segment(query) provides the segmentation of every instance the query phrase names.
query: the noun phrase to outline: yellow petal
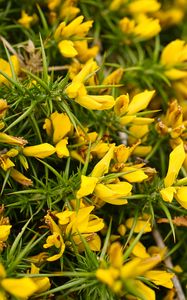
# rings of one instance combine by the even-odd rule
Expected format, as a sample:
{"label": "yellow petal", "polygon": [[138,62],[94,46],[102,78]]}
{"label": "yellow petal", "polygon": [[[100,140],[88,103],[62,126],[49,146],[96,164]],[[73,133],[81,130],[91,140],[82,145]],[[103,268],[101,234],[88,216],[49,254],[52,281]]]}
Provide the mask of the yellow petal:
{"label": "yellow petal", "polygon": [[143,157],[147,156],[151,151],[152,150],[152,146],[137,146],[133,151],[133,155]]}
{"label": "yellow petal", "polygon": [[6,276],[6,272],[4,266],[3,267],[2,263],[0,263],[0,279],[7,277]]}
{"label": "yellow petal", "polygon": [[97,163],[92,171],[91,176],[94,177],[100,177],[107,173],[108,173],[110,164],[110,162],[113,157],[115,146],[116,145],[112,144],[109,150],[101,160]]}
{"label": "yellow petal", "polygon": [[110,245],[109,254],[110,262],[113,267],[118,268],[122,267],[123,263],[123,254],[122,247],[119,242],[114,242],[116,243],[112,243],[111,247]]}
{"label": "yellow petal", "polygon": [[154,118],[148,118],[140,117],[136,117],[132,122],[133,124],[138,125],[143,125],[150,124],[154,122]]}
{"label": "yellow petal", "polygon": [[56,149],[56,153],[59,158],[68,157],[69,155],[69,151],[66,145],[68,144],[68,142],[67,138],[65,138],[63,139],[57,143],[55,147]]}
{"label": "yellow petal", "polygon": [[60,51],[61,54],[65,57],[70,58],[75,57],[78,53],[74,47],[74,43],[72,41],[68,40],[64,40],[58,43],[58,47]]}
{"label": "yellow petal", "polygon": [[27,141],[19,137],[17,137],[11,136],[5,133],[1,132],[0,133],[0,143],[10,144],[13,145],[24,146],[27,142]]}
{"label": "yellow petal", "polygon": [[106,110],[110,109],[114,106],[115,102],[113,96],[105,95],[87,95],[83,96],[79,96],[74,100],[82,106],[88,109],[95,110]]}
{"label": "yellow petal", "polygon": [[174,194],[176,191],[177,190],[173,187],[166,187],[168,188],[164,188],[160,190],[160,194],[161,194],[163,200],[167,202],[172,202],[174,195]]}
{"label": "yellow petal", "polygon": [[186,209],[187,209],[187,186],[183,186],[185,187],[181,187],[177,188],[177,193],[176,191],[175,197],[177,201],[180,205]]}
{"label": "yellow petal", "polygon": [[89,246],[92,251],[100,251],[101,247],[101,240],[98,234],[94,234],[93,238],[92,238],[89,240],[88,241]]}
{"label": "yellow petal", "polygon": [[144,275],[147,271],[152,269],[153,268],[159,263],[160,263],[161,259],[160,255],[155,255],[155,256],[142,259],[140,258],[134,258],[130,261],[123,265],[123,266],[121,269],[121,275],[123,279],[128,279],[129,277],[134,278],[137,276]]}
{"label": "yellow petal", "polygon": [[55,145],[57,143],[61,140],[71,131],[72,127],[71,121],[67,115],[68,114],[55,112],[51,114],[50,118],[52,123],[53,131],[53,141]]}
{"label": "yellow petal", "polygon": [[56,149],[52,145],[47,143],[43,143],[38,145],[26,147],[23,149],[23,153],[25,156],[29,156],[39,158],[45,158],[51,155],[56,152]]}
{"label": "yellow petal", "polygon": [[145,91],[134,96],[128,107],[127,112],[128,115],[132,115],[140,111],[145,109],[148,105],[152,98],[155,92],[153,89],[153,91],[149,91],[145,90]]}
{"label": "yellow petal", "polygon": [[96,272],[96,276],[98,279],[106,284],[111,287],[113,286],[116,279],[119,275],[119,271],[116,269],[111,267],[108,269],[103,269],[99,268]]}
{"label": "yellow petal", "polygon": [[12,226],[10,225],[0,225],[0,241],[6,241],[7,240],[10,233],[10,230]]}
{"label": "yellow petal", "polygon": [[122,205],[127,203],[127,199],[121,199],[129,194],[132,188],[132,185],[126,182],[119,182],[121,183],[113,184],[106,184],[108,185],[101,184],[97,184],[94,191],[95,195],[103,201],[104,201],[111,204],[118,205]]}
{"label": "yellow petal", "polygon": [[128,9],[130,13],[136,14],[145,13],[149,13],[158,11],[161,5],[157,0],[134,0],[128,4]]}
{"label": "yellow petal", "polygon": [[[146,248],[144,246],[141,242],[137,242],[135,246],[133,248],[131,253],[135,256],[141,258],[146,258],[151,256],[146,252]],[[135,239],[131,239],[130,242],[130,246],[134,240]]]}
{"label": "yellow petal", "polygon": [[117,98],[115,104],[114,109],[114,113],[115,111],[116,115],[121,116],[126,113],[129,102],[129,96],[128,94],[126,95],[122,95]]}
{"label": "yellow petal", "polygon": [[78,197],[76,198],[81,198],[88,195],[93,193],[95,187],[98,181],[98,178],[96,177],[90,177],[82,175],[81,176],[81,184],[80,188],[77,192],[76,196]]}
{"label": "yellow petal", "polygon": [[29,186],[33,184],[32,180],[28,178],[21,173],[17,170],[13,168],[12,168],[10,172],[10,176],[16,181],[21,184],[27,186]]}
{"label": "yellow petal", "polygon": [[183,143],[179,144],[170,154],[169,158],[169,162],[168,171],[166,176],[164,180],[165,187],[168,187],[172,185],[176,179],[180,170],[185,159],[185,153]]}
{"label": "yellow petal", "polygon": [[124,167],[122,170],[122,172],[130,172],[122,176],[123,178],[132,183],[137,182],[141,182],[149,177],[144,173],[144,171],[143,170],[132,167]]}
{"label": "yellow petal", "polygon": [[36,292],[37,290],[37,286],[31,278],[24,278],[18,279],[6,278],[1,281],[1,283],[2,287],[8,292],[14,296],[20,299],[21,298],[26,298],[30,296]]}
{"label": "yellow petal", "polygon": [[[149,232],[153,231],[152,230],[150,221],[146,221],[144,220],[138,219],[135,226],[133,231],[136,233],[138,233],[143,230],[144,233]],[[127,220],[125,224],[127,227],[127,228],[131,229],[134,221],[134,218],[131,218],[127,219]]]}
{"label": "yellow petal", "polygon": [[147,278],[153,282],[154,284],[163,286],[170,289],[173,288],[173,283],[171,279],[172,279],[174,275],[173,273],[169,273],[165,271],[159,270],[150,270],[152,271],[148,271],[143,275]]}
{"label": "yellow petal", "polygon": [[138,280],[135,281],[135,286],[142,295],[143,296],[145,300],[155,300],[156,298],[155,299],[155,294],[154,290],[153,290],[142,282]]}

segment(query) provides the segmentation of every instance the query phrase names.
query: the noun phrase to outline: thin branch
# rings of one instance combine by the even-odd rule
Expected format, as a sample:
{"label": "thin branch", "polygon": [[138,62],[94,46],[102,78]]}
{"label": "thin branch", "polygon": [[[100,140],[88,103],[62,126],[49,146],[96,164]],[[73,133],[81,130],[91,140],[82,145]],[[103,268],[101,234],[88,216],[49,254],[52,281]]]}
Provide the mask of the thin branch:
{"label": "thin branch", "polygon": [[[186,298],[183,291],[179,280],[176,274],[175,274],[173,278],[172,277],[173,284],[175,288],[177,296],[176,300],[186,300]],[[157,229],[153,229],[152,233],[156,243],[160,248],[165,248],[166,246],[159,231]],[[167,268],[172,269],[173,269],[173,264],[170,256],[166,257],[168,258],[165,258],[164,262]]]}

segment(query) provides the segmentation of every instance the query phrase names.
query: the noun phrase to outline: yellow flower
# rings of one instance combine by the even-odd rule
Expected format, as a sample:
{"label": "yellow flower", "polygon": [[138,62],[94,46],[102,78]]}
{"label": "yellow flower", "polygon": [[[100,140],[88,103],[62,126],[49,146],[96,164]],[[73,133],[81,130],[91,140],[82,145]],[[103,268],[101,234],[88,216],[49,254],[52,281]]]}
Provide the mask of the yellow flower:
{"label": "yellow flower", "polygon": [[10,172],[10,176],[17,182],[23,185],[28,186],[32,185],[33,184],[32,180],[28,178],[21,173],[17,170],[14,168],[12,168]]}
{"label": "yellow flower", "polygon": [[176,179],[180,170],[185,159],[185,153],[183,143],[179,144],[170,154],[169,158],[169,162],[168,171],[166,176],[164,180],[165,187],[167,187],[172,186]]}
{"label": "yellow flower", "polygon": [[140,111],[146,109],[148,105],[152,98],[155,93],[155,91],[149,91],[145,90],[145,91],[134,96],[129,105],[128,106],[127,111],[127,115],[132,115]]}
{"label": "yellow flower", "polygon": [[5,133],[1,132],[0,133],[0,143],[3,143],[12,145],[25,146],[23,145],[27,144],[27,141],[20,137],[17,137],[11,136]]}
{"label": "yellow flower", "polygon": [[157,19],[150,18],[145,15],[141,15],[138,17],[137,24],[132,32],[136,35],[141,39],[149,39],[155,36],[161,31],[161,27],[159,23],[159,20]]}
{"label": "yellow flower", "polygon": [[172,202],[174,195],[176,192],[176,188],[175,188],[171,186],[164,188],[160,191],[160,195],[161,194],[163,200],[167,202]]}
{"label": "yellow flower", "polygon": [[68,40],[62,40],[62,41],[58,43],[58,47],[60,51],[60,52],[64,57],[71,58],[75,57],[78,53],[74,46],[74,43],[72,41]]}
{"label": "yellow flower", "polygon": [[[139,217],[136,223],[133,231],[136,233],[138,233],[143,230],[144,233],[150,232],[152,231],[151,224],[149,220],[145,220],[141,217]],[[128,229],[131,229],[134,222],[134,218],[131,218],[127,219],[127,220],[125,224]]]}
{"label": "yellow flower", "polygon": [[[141,258],[147,258],[151,256],[147,253],[145,246],[144,248],[144,246],[141,242],[137,242],[135,246],[133,248],[131,253],[135,256]],[[130,246],[134,240],[134,239],[133,237],[130,241]]]}
{"label": "yellow flower", "polygon": [[106,77],[105,78],[102,83],[102,85],[114,85],[119,83],[122,77],[124,70],[123,68],[119,68],[117,69],[111,73]]}
{"label": "yellow flower", "polygon": [[9,106],[8,105],[6,100],[2,99],[0,99],[0,118],[4,117],[5,114]]}
{"label": "yellow flower", "polygon": [[76,16],[80,11],[80,9],[79,8],[74,6],[76,3],[75,1],[69,0],[65,0],[61,6],[60,9],[60,18],[63,19],[71,20],[75,18]]}
{"label": "yellow flower", "polygon": [[59,220],[59,224],[63,226],[63,230],[67,238],[71,235],[75,243],[80,251],[84,251],[84,244],[82,243],[81,236],[85,239],[93,251],[99,251],[101,246],[101,242],[99,236],[94,232],[100,231],[104,226],[104,224],[103,219],[99,218],[96,216],[92,214],[90,214],[91,212],[94,208],[94,206],[91,206],[87,207],[80,207],[78,210],[72,211],[67,210],[63,212],[57,213],[56,216]]}
{"label": "yellow flower", "polygon": [[1,242],[5,242],[7,240],[10,233],[10,230],[12,226],[10,225],[0,225],[0,240]]}
{"label": "yellow flower", "polygon": [[169,104],[167,111],[165,116],[161,117],[161,120],[156,124],[156,128],[159,133],[159,134],[164,135],[168,134],[173,139],[175,139],[181,136],[185,129],[185,121],[183,121],[183,110],[181,106],[176,99],[170,103]]}
{"label": "yellow flower", "polygon": [[81,176],[81,185],[79,190],[78,190],[76,195],[78,199],[86,196],[93,193],[93,192],[98,181],[98,178],[96,177],[90,177],[82,175]]}
{"label": "yellow flower", "polygon": [[103,269],[101,268],[97,269],[96,273],[96,277],[101,281],[106,284],[110,287],[113,288],[114,284],[115,284],[115,280],[119,277],[119,271],[116,269],[112,267],[107,268],[109,269]]}
{"label": "yellow flower", "polygon": [[57,143],[55,147],[56,149],[56,153],[59,158],[66,157],[70,156],[69,151],[66,145],[68,144],[68,140],[69,139],[65,138],[63,139]]}
{"label": "yellow flower", "polygon": [[47,143],[43,143],[43,144],[36,145],[23,148],[23,153],[25,156],[29,156],[39,158],[45,158],[51,155],[56,152],[56,148],[51,145]]}
{"label": "yellow flower", "polygon": [[54,247],[60,250],[59,251],[58,254],[55,254],[48,258],[47,257],[47,261],[54,261],[58,259],[63,255],[65,248],[65,244],[62,237],[62,233],[59,227],[54,221],[50,215],[49,214],[45,216],[45,221],[46,223],[49,227],[52,233],[52,235],[48,236],[46,240],[46,242],[43,246],[45,249],[53,247]]}
{"label": "yellow flower", "polygon": [[106,185],[99,183],[101,184],[97,184],[94,190],[94,194],[100,199],[105,202],[116,205],[122,205],[127,203],[127,200],[122,198],[125,198],[123,197],[130,195],[130,191],[132,190],[132,185],[126,182],[117,182],[119,183],[110,184],[106,184]]}
{"label": "yellow flower", "polygon": [[[34,277],[32,278],[33,282],[37,285],[37,291],[34,293],[41,293],[47,291],[50,287],[51,285],[48,277]],[[30,274],[37,274],[35,275],[39,274],[39,270],[41,270],[32,263],[31,264],[31,269]]]}
{"label": "yellow flower", "polygon": [[155,296],[155,292],[149,287],[139,280],[135,280],[133,284],[135,286],[136,286],[137,291],[142,295],[143,299],[148,300],[156,300]]}
{"label": "yellow flower", "polygon": [[172,80],[176,80],[181,79],[187,77],[187,71],[183,69],[183,64],[187,59],[187,46],[185,43],[185,41],[181,40],[176,40],[171,42],[163,49],[161,57],[161,64],[165,66],[167,68],[166,69],[165,73],[168,78]]}
{"label": "yellow flower", "polygon": [[136,18],[136,24],[134,20],[131,20],[126,17],[120,20],[119,25],[120,28],[123,33],[137,36],[140,40],[150,39],[151,38],[158,34],[161,30],[161,27],[158,19],[154,19],[146,16],[147,15],[141,14]]}
{"label": "yellow flower", "polygon": [[84,97],[87,93],[84,87],[83,83],[87,80],[89,75],[94,72],[98,69],[98,66],[96,62],[91,58],[92,59],[88,60],[79,73],[75,75],[73,79],[71,84],[69,85],[68,86],[65,91],[69,98],[75,98],[79,96],[84,95]]}
{"label": "yellow flower", "polygon": [[49,0],[47,1],[49,10],[54,10],[60,5],[61,1],[62,0]]}
{"label": "yellow flower", "polygon": [[148,178],[148,177],[145,173],[138,165],[133,165],[135,166],[126,166],[120,171],[125,172],[127,172],[128,173],[121,176],[121,177],[125,179],[131,183],[140,182],[141,182]]}
{"label": "yellow flower", "polygon": [[74,47],[77,52],[77,58],[83,63],[87,61],[91,58],[95,58],[99,50],[99,48],[98,46],[94,46],[90,48],[88,48],[88,41],[86,40],[83,40],[79,41],[75,41],[74,43]]}
{"label": "yellow flower", "polygon": [[112,159],[114,154],[115,144],[112,144],[110,148],[103,158],[97,163],[92,171],[91,176],[94,177],[100,177],[107,173],[108,173],[111,160]]}
{"label": "yellow flower", "polygon": [[176,191],[175,197],[177,201],[180,205],[186,209],[187,209],[187,196],[186,198],[187,192],[187,186],[185,186],[177,188],[177,193]]}
{"label": "yellow flower", "polygon": [[28,15],[25,11],[26,10],[22,10],[21,14],[21,18],[18,21],[18,23],[25,27],[26,28],[30,28],[31,24],[35,23],[36,22],[38,18],[36,14],[34,14],[31,16]]}
{"label": "yellow flower", "polygon": [[132,0],[128,5],[128,9],[130,13],[135,14],[150,13],[158,11],[161,5],[157,0]]}
{"label": "yellow flower", "polygon": [[95,110],[105,110],[110,109],[114,106],[115,102],[113,96],[107,95],[84,95],[82,96],[78,96],[75,100],[75,102],[79,103],[82,106],[88,109]]}
{"label": "yellow flower", "polygon": [[72,127],[71,121],[66,113],[58,113],[57,111],[53,113],[52,113],[50,117],[50,118],[45,119],[45,123],[43,127],[46,131],[48,135],[53,137],[53,141],[55,145],[56,144],[61,140],[71,131]]}
{"label": "yellow flower", "polygon": [[164,27],[168,27],[170,26],[179,24],[182,20],[184,16],[184,11],[179,8],[175,7],[171,7],[166,10],[159,10],[159,11],[155,13],[155,17],[159,19],[161,24],[162,28]]}
{"label": "yellow flower", "polygon": [[150,270],[145,273],[144,276],[153,282],[154,284],[163,286],[170,289],[173,287],[173,284],[171,280],[172,279],[174,275],[173,273],[169,273],[165,271],[159,270]]}
{"label": "yellow flower", "polygon": [[[12,78],[12,74],[10,64],[5,60],[0,58],[0,71],[4,72],[7,75],[11,78]],[[20,65],[18,57],[16,55],[12,55],[11,57],[10,55],[10,59],[12,63],[14,70],[15,74],[18,75],[20,71]],[[9,82],[4,76],[0,74],[0,84],[3,83],[7,84]]]}
{"label": "yellow flower", "polygon": [[20,299],[24,299],[30,296],[36,292],[38,288],[37,286],[31,278],[26,278],[16,279],[10,278],[6,278],[1,281],[1,285],[4,289],[4,290],[8,292],[15,297],[19,298]]}

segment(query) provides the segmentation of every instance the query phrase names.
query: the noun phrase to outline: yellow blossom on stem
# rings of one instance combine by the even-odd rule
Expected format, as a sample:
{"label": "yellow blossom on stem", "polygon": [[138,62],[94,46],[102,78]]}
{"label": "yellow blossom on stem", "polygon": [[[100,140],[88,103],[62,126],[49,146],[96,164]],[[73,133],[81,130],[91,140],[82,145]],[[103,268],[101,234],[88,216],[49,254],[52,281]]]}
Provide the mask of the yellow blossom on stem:
{"label": "yellow blossom on stem", "polygon": [[63,240],[61,229],[59,227],[52,218],[49,214],[45,216],[45,221],[46,223],[49,227],[51,231],[52,235],[48,236],[46,240],[46,242],[43,246],[45,249],[53,247],[60,250],[59,251],[58,254],[55,254],[48,258],[47,257],[47,261],[54,261],[58,259],[63,255],[65,248],[65,244]]}
{"label": "yellow blossom on stem", "polygon": [[8,292],[12,295],[20,299],[24,299],[34,294],[37,290],[38,289],[37,286],[31,278],[26,278],[27,277],[18,279],[9,278],[5,278],[1,281],[1,285],[4,289],[4,290]]}
{"label": "yellow blossom on stem", "polygon": [[9,106],[8,105],[6,100],[2,99],[0,99],[0,118],[4,117],[5,114]]}
{"label": "yellow blossom on stem", "polygon": [[[143,230],[144,233],[151,232],[152,230],[151,224],[149,220],[144,220],[143,218],[139,217],[137,221],[133,230],[136,233],[138,233]],[[127,219],[127,220],[125,224],[128,229],[131,229],[134,222],[134,218],[131,218]]]}
{"label": "yellow blossom on stem", "polygon": [[[7,61],[1,58],[0,59],[0,71],[4,72],[7,75],[11,78],[12,78],[12,73],[10,65]],[[10,55],[10,59],[12,63],[15,74],[18,75],[20,71],[20,65],[18,57],[16,55],[12,55],[11,57]],[[0,84],[2,83],[7,84],[9,83],[8,79],[7,79],[2,75],[0,73]]]}
{"label": "yellow blossom on stem", "polygon": [[183,69],[182,65],[186,60],[187,62],[187,46],[185,43],[185,41],[177,39],[177,40],[170,42],[163,50],[161,56],[161,64],[165,66],[167,68],[166,69],[165,73],[168,78],[172,80],[178,80],[187,77],[187,71]]}
{"label": "yellow blossom on stem", "polygon": [[122,198],[126,197],[124,196],[129,196],[132,189],[132,185],[126,182],[117,182],[119,183],[110,184],[106,184],[106,185],[99,183],[101,184],[97,184],[94,190],[94,194],[100,199],[105,202],[116,205],[120,205],[127,204],[127,200]]}
{"label": "yellow blossom on stem", "polygon": [[18,21],[19,24],[26,28],[30,28],[31,24],[35,23],[36,22],[38,18],[36,14],[34,14],[31,16],[28,15],[25,11],[26,10],[22,10],[21,14],[21,18]]}
{"label": "yellow blossom on stem", "polygon": [[58,43],[58,47],[60,51],[60,52],[64,57],[71,58],[75,57],[78,53],[74,46],[74,43],[70,40],[62,40],[62,41]]}
{"label": "yellow blossom on stem", "polygon": [[5,242],[7,240],[10,233],[10,228],[11,230],[12,225],[0,225],[0,242]]}
{"label": "yellow blossom on stem", "polygon": [[158,11],[161,5],[157,0],[132,0],[128,5],[128,9],[130,13],[135,14],[150,13]]}
{"label": "yellow blossom on stem", "polygon": [[145,273],[145,277],[152,281],[154,284],[163,286],[170,289],[173,287],[173,284],[171,280],[172,279],[174,275],[173,273],[169,273],[165,271],[159,270],[150,270]]}
{"label": "yellow blossom on stem", "polygon": [[82,40],[80,41],[75,41],[74,43],[74,47],[77,52],[77,57],[80,61],[84,63],[90,59],[91,58],[95,58],[99,50],[99,48],[98,46],[94,46],[90,48],[88,46],[88,41],[86,40]]}
{"label": "yellow blossom on stem", "polygon": [[[47,291],[50,287],[51,285],[48,277],[34,277],[32,278],[33,282],[37,285],[37,291],[34,293],[41,293]],[[31,262],[31,267],[30,274],[37,274],[35,275],[39,274],[40,269],[37,267],[32,263]]]}
{"label": "yellow blossom on stem", "polygon": [[176,179],[180,170],[185,159],[185,153],[183,143],[182,143],[174,149],[170,154],[169,158],[169,162],[168,171],[166,176],[164,180],[165,187],[167,187],[172,186]]}
{"label": "yellow blossom on stem", "polygon": [[77,192],[76,196],[78,197],[76,198],[81,198],[90,194],[92,194],[98,181],[98,178],[96,177],[90,177],[82,175],[81,176],[81,184],[80,188]]}
{"label": "yellow blossom on stem", "polygon": [[55,149],[56,147],[56,153],[59,158],[68,157],[70,155],[69,152],[68,147],[67,149],[68,140],[69,139],[65,138],[61,140],[56,144]]}
{"label": "yellow blossom on stem", "polygon": [[10,176],[17,182],[23,185],[28,186],[32,185],[33,184],[32,180],[23,175],[23,174],[14,168],[12,168],[10,172]]}
{"label": "yellow blossom on stem", "polygon": [[48,157],[56,152],[56,149],[52,145],[47,143],[43,143],[38,145],[30,146],[23,148],[23,154],[26,156],[34,157],[39,158],[44,158]]}
{"label": "yellow blossom on stem", "polygon": [[82,106],[88,109],[95,110],[105,110],[110,109],[114,106],[115,102],[113,96],[107,95],[86,95],[82,96],[78,96],[75,100],[75,102],[79,103]]}
{"label": "yellow blossom on stem", "polygon": [[56,144],[61,140],[70,132],[72,128],[72,124],[67,114],[65,113],[58,113],[57,111],[53,113],[52,113],[49,118],[45,119],[45,122],[43,127],[46,131],[48,135],[53,137],[53,141],[55,145]]}
{"label": "yellow blossom on stem", "polygon": [[148,105],[150,102],[152,98],[155,93],[154,89],[153,91],[151,91],[145,90],[145,91],[134,96],[129,105],[128,106],[127,111],[127,115],[132,115],[140,111],[146,109]]}
{"label": "yellow blossom on stem", "polygon": [[0,133],[0,143],[3,143],[12,145],[25,146],[23,145],[27,144],[27,141],[20,137],[17,137],[11,136],[5,133],[1,132]]}
{"label": "yellow blossom on stem", "polygon": [[97,163],[92,171],[91,176],[94,177],[100,177],[107,173],[108,173],[111,160],[112,159],[114,154],[115,144],[112,144],[110,148],[103,158]]}

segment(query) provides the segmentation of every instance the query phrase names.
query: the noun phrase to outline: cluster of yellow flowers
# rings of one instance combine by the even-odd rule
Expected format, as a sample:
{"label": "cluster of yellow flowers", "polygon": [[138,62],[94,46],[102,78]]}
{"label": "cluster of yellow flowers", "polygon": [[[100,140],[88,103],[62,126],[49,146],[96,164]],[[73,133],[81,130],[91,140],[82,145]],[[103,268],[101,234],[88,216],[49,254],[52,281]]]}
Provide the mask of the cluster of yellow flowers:
{"label": "cluster of yellow flowers", "polygon": [[[0,53],[4,53],[0,59],[0,172],[1,176],[0,231],[0,299],[16,299],[25,300],[34,297],[41,299],[56,297],[60,299],[70,294],[70,299],[111,299],[173,300],[177,294],[175,268],[166,264],[166,256],[185,246],[185,240],[180,242],[181,233],[176,234],[173,219],[176,215],[185,218],[187,206],[187,50],[184,25],[187,12],[187,0],[164,1],[152,0],[111,0],[107,1],[47,0],[20,6],[14,28],[21,34],[12,38],[8,26],[4,28],[5,36],[0,38],[4,45]],[[173,251],[169,232],[159,225],[171,252],[157,241],[155,247],[152,232],[158,229],[157,220],[163,217],[163,212],[167,217],[174,237],[179,243]],[[9,22],[9,9],[8,5],[4,22]],[[177,30],[169,37],[165,37],[172,28]],[[183,28],[183,35],[178,34],[179,28]],[[157,286],[168,288],[168,293]],[[57,278],[64,276],[62,282]],[[68,292],[63,296],[65,288]]]}

